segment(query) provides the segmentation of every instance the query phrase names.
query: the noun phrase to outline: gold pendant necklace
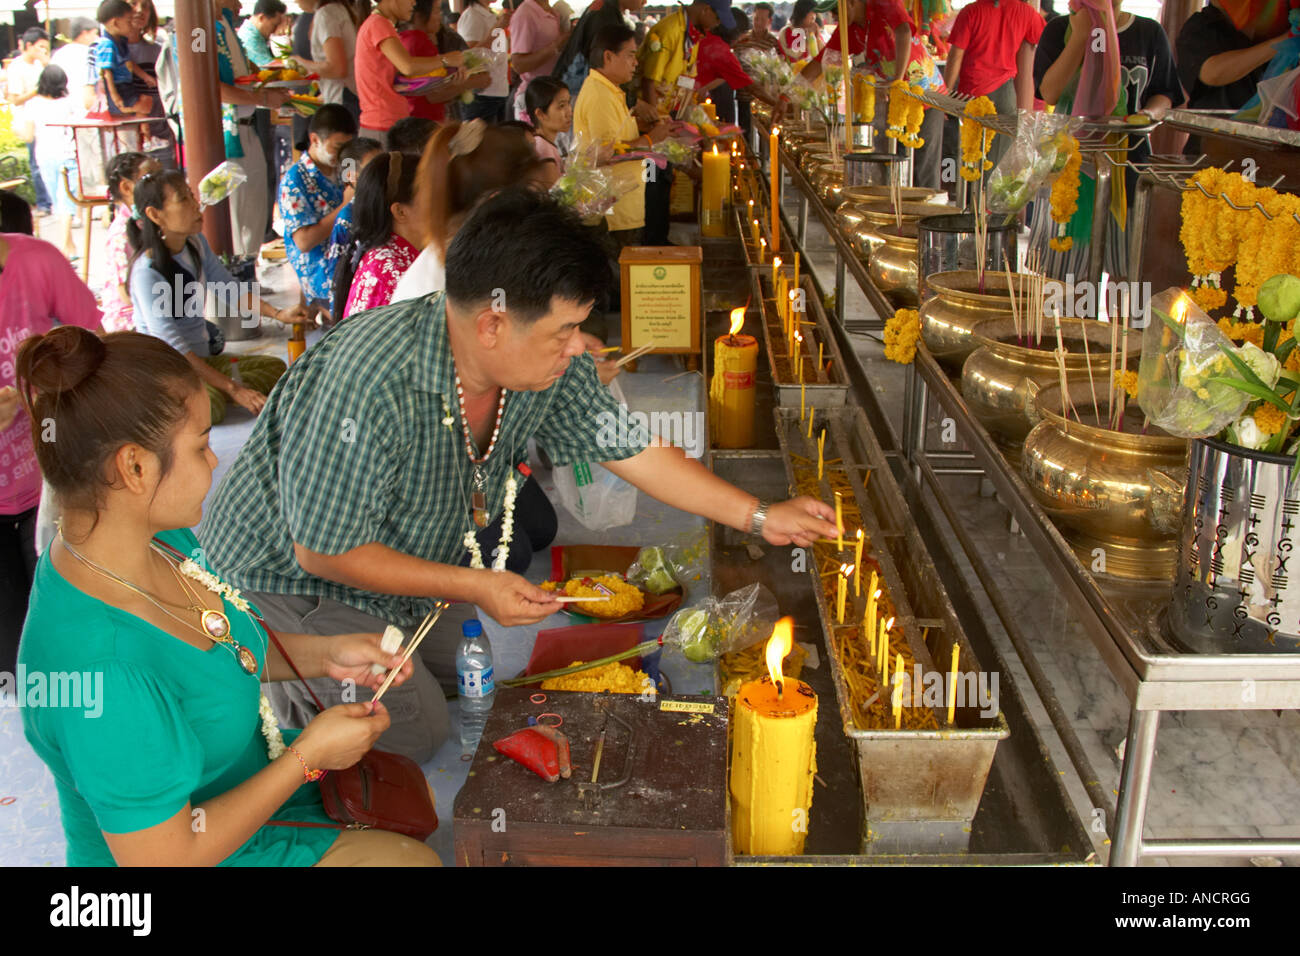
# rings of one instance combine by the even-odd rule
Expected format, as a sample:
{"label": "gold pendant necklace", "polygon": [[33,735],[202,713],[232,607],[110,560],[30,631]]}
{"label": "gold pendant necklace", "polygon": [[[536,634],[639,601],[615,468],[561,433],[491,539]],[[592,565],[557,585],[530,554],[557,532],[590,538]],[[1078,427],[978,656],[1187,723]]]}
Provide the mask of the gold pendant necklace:
{"label": "gold pendant necklace", "polygon": [[[258,670],[256,657],[253,652],[230,637],[230,622],[223,613],[199,606],[191,606],[191,610],[201,613],[202,628],[184,619],[172,612],[150,593],[83,556],[69,545],[61,533],[60,539],[65,549],[75,558],[95,573],[114,581],[143,597],[168,616],[185,626],[197,631],[214,642],[230,650],[243,670],[252,675]],[[182,580],[182,588],[197,603],[197,598]],[[179,574],[169,559],[168,564],[174,574]]]}

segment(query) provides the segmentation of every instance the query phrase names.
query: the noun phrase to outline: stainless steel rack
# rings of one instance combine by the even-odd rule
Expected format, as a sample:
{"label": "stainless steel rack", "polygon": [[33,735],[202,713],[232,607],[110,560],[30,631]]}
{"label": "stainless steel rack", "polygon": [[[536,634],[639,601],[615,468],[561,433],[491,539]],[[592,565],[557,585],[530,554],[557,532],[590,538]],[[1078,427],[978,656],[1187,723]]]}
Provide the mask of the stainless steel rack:
{"label": "stainless steel rack", "polygon": [[[980,423],[970,413],[958,389],[922,346],[906,374],[904,427],[894,452],[894,463],[912,506],[926,512],[926,520],[949,529],[1006,631],[1094,805],[1104,812],[1112,839],[1110,864],[1131,866],[1151,857],[1300,855],[1300,840],[1145,840],[1142,834],[1161,712],[1183,710],[1259,710],[1300,708],[1300,655],[1200,655],[1181,652],[1166,640],[1154,622],[1173,585],[1136,585],[1091,574],[1032,497],[1017,471],[1008,464]],[[1000,589],[981,543],[960,517],[957,498],[944,478],[955,474],[977,476],[990,482],[1011,518],[1038,555],[1048,579],[1064,598],[1131,704],[1119,793],[1112,812],[1110,795],[1103,792],[1056,693],[1035,656],[1011,600]],[[850,273],[879,317],[893,313],[809,184],[784,150],[779,158],[799,195],[798,247],[805,246],[807,208],[812,208],[835,246],[836,333],[849,364],[856,400],[866,408],[883,442],[892,432],[882,402],[899,399],[897,393],[881,396],[867,384],[867,374],[846,334],[849,329],[880,329],[882,321],[845,321],[845,277]],[[932,449],[928,442],[933,415],[953,421],[965,452]],[[1242,681],[1250,681],[1254,698],[1243,701]]]}

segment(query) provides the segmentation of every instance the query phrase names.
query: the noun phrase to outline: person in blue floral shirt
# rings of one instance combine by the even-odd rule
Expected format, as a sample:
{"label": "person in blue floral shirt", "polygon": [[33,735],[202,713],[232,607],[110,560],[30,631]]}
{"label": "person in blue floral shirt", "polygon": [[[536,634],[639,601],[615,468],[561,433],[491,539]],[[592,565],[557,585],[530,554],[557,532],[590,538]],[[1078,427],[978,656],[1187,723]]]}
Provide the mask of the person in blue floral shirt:
{"label": "person in blue floral shirt", "polygon": [[252,15],[240,26],[237,35],[247,59],[260,70],[266,68],[277,58],[270,47],[269,38],[277,33],[283,24],[288,10],[282,0],[257,0],[254,6]]}
{"label": "person in blue floral shirt", "polygon": [[283,226],[286,253],[298,276],[307,305],[328,310],[332,277],[326,273],[326,254],[330,235],[340,210],[350,196],[340,177],[340,151],[357,135],[357,125],[349,110],[338,104],[325,104],[312,116],[309,126],[309,147],[282,177],[279,195],[279,205]]}

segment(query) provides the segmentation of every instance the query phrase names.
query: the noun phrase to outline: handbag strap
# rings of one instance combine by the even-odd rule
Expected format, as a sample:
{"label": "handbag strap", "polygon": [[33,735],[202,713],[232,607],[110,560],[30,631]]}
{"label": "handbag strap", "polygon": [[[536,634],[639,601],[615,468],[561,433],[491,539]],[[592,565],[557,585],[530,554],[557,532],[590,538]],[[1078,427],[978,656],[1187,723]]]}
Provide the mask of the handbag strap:
{"label": "handbag strap", "polygon": [[[275,632],[259,614],[250,608],[249,614],[260,624],[273,644],[301,682],[320,711],[325,711],[325,707],[296,666]],[[152,540],[182,561],[187,560],[187,556],[166,542],[161,540],[155,536]]]}

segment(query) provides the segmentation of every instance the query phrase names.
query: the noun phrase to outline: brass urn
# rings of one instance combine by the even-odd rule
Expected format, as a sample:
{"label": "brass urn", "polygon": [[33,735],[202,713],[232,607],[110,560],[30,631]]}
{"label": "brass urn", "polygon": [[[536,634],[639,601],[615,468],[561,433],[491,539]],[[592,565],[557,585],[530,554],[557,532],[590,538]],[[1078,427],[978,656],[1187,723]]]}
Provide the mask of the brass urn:
{"label": "brass urn", "polygon": [[900,227],[892,225],[880,229],[883,243],[872,255],[868,268],[868,274],[876,286],[896,308],[916,307],[918,294],[917,229],[915,222],[906,222]]}
{"label": "brass urn", "polygon": [[926,280],[931,297],[922,303],[919,311],[922,337],[931,354],[952,374],[959,375],[966,360],[979,345],[972,333],[977,324],[988,319],[1012,319],[1011,298],[1007,288],[1007,272],[985,271],[982,289],[977,272],[971,270],[933,273]]}
{"label": "brass urn", "polygon": [[[1059,382],[1055,334],[1049,320],[1045,322],[1041,342],[1035,342],[1032,331],[1022,328],[1019,334],[1012,319],[989,319],[978,323],[972,332],[979,345],[968,357],[962,369],[961,392],[971,412],[986,428],[1011,464],[1018,464],[1025,437],[1037,421],[1032,415],[1034,397],[1041,388]],[[1072,319],[1062,319],[1062,334],[1067,381],[1080,381],[1087,387],[1091,368],[1092,383],[1100,395],[1104,394],[1109,371],[1111,326],[1100,321]],[[1129,336],[1129,366],[1135,369],[1140,351],[1140,337]]]}
{"label": "brass urn", "polygon": [[1175,573],[1184,494],[1186,489],[1188,440],[1171,436],[1152,426],[1143,431],[1144,417],[1136,403],[1130,402],[1122,432],[1105,427],[1109,412],[1105,395],[1099,391],[1095,408],[1089,383],[1076,380],[1069,385],[1070,419],[1063,418],[1060,384],[1040,388],[1032,405],[1040,421],[1026,436],[1019,470],[1033,495],[1091,571],[1130,579],[1171,580]]}
{"label": "brass urn", "polygon": [[[885,243],[882,228],[896,226],[897,220],[890,200],[885,200],[880,206],[862,206],[866,210],[863,221],[858,227],[851,240],[858,257],[869,263],[875,250]],[[901,211],[903,224],[912,224],[927,216],[955,213],[955,207],[945,204],[903,202]]]}

